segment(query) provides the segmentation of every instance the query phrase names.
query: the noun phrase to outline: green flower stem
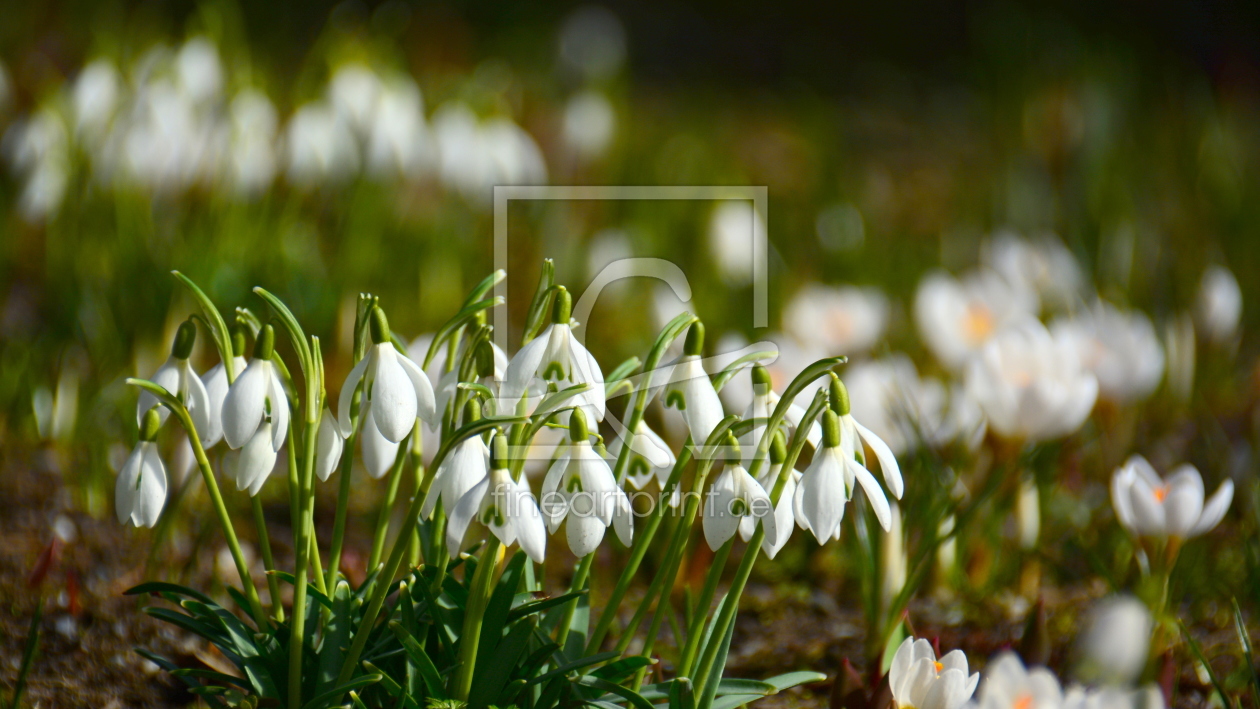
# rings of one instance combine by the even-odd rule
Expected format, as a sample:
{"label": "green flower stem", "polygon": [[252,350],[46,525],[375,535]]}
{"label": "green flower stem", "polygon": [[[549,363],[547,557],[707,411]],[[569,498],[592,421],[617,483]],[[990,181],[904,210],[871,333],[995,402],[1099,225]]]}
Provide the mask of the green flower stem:
{"label": "green flower stem", "polygon": [[[400,446],[393,466],[391,470],[385,497],[379,510],[369,561],[367,568],[374,569],[380,562],[389,528],[391,512],[395,502],[410,448],[409,438]],[[413,425],[411,437],[418,435],[418,429]]]}
{"label": "green flower stem", "polygon": [[629,623],[625,627],[616,645],[616,650],[622,654],[626,651],[643,619],[652,607],[652,600],[657,598],[658,604],[669,597],[685,547],[689,526],[685,523],[680,523],[674,529],[674,534],[663,558],[660,572],[655,576]]}
{"label": "green flower stem", "polygon": [[324,577],[324,572],[318,546],[318,538],[315,532],[313,517],[313,507],[312,514],[308,521],[307,533],[310,545],[310,561],[312,566],[311,575],[315,589],[326,596],[330,596]]}
{"label": "green flower stem", "polygon": [[274,573],[275,569],[271,547],[263,510],[260,499],[253,495],[250,499],[254,519],[258,534],[259,543],[267,578],[274,616],[277,623],[283,623],[285,616],[279,588],[279,580]]}
{"label": "green flower stem", "polygon": [[[677,675],[695,678],[690,673],[695,664],[700,642],[703,637],[704,624],[709,615],[710,608],[735,539],[733,535],[715,554],[709,566],[705,582],[695,606],[692,626],[688,629],[687,640],[681,657]],[[756,554],[745,551],[746,555],[755,558]],[[750,549],[754,549],[750,540]]]}
{"label": "green flower stem", "polygon": [[460,639],[460,663],[456,671],[451,690],[453,699],[466,703],[470,692],[475,670],[484,613],[492,591],[501,544],[496,536],[490,535],[484,547],[469,589],[469,597],[465,610],[463,627]]}
{"label": "green flower stem", "polygon": [[[412,492],[412,497],[418,497],[428,491],[424,489],[425,477],[425,468],[423,464],[423,437],[422,432],[418,427],[413,436],[411,451],[412,471],[414,479],[414,486]],[[421,549],[419,529],[412,531],[408,553],[411,568],[417,567],[421,562]]]}
{"label": "green flower stem", "polygon": [[301,707],[302,679],[302,667],[305,639],[305,623],[310,545],[306,534],[313,521],[313,509],[314,501],[312,485],[316,452],[316,439],[322,412],[318,407],[309,406],[305,428],[303,467],[300,481],[300,512],[299,523],[294,529],[296,561],[294,591],[289,654],[289,707]]}
{"label": "green flower stem", "polygon": [[333,535],[330,548],[326,582],[326,586],[331,588],[335,585],[344,543],[344,536],[351,482],[353,463],[353,454],[359,433],[357,428],[345,442],[340,466],[338,494],[334,522]]}

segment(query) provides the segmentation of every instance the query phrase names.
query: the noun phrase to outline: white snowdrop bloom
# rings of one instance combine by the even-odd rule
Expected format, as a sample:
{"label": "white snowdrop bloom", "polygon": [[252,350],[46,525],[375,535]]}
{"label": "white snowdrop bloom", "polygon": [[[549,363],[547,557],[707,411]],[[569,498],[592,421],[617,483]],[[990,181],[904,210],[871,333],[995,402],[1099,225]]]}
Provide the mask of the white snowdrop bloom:
{"label": "white snowdrop bloom", "polygon": [[344,447],[344,440],[340,434],[339,426],[335,417],[329,408],[325,407],[322,413],[317,435],[317,442],[315,472],[321,482],[326,481],[336,469],[341,459]]}
{"label": "white snowdrop bloom", "polygon": [[1003,438],[1040,442],[1065,436],[1079,429],[1092,410],[1098,393],[1098,379],[1082,366],[1076,346],[1064,337],[1055,337],[1037,320],[1026,320],[1004,330],[988,342],[968,366],[966,381],[969,393],[984,412],[992,429]]}
{"label": "white snowdrop bloom", "polygon": [[362,382],[364,395],[358,415],[366,421],[370,418],[384,438],[393,443],[398,443],[411,432],[418,417],[430,425],[438,421],[434,394],[427,376],[407,355],[399,352],[391,341],[388,323],[382,308],[374,307],[370,315],[370,331],[372,343],[365,355],[348,374],[339,395],[337,417],[344,438],[352,433],[351,407],[356,387]]}
{"label": "white snowdrop bloom", "polygon": [[[752,399],[742,418],[746,420],[763,420],[741,437],[739,442],[744,452],[744,465],[749,468],[756,453],[756,449],[765,433],[769,418],[780,403],[780,397],[772,387],[773,381],[769,370],[761,365],[751,367]],[[793,402],[789,406],[784,418],[786,428],[785,435],[790,435],[796,428],[805,416],[805,410]],[[810,445],[817,447],[822,437],[822,427],[815,422],[806,436]]]}
{"label": "white snowdrop bloom", "polygon": [[371,478],[377,480],[383,478],[392,468],[396,460],[401,444],[391,440],[382,433],[376,420],[374,410],[369,410],[362,414],[363,420],[359,436],[360,445],[364,467]]}
{"label": "white snowdrop bloom", "polygon": [[[201,380],[205,388],[207,399],[207,427],[201,431],[204,449],[214,445],[223,438],[222,410],[230,385],[224,364],[220,362],[202,375]],[[243,356],[245,345],[244,332],[238,329],[232,333],[233,363],[233,373],[235,378],[241,376],[247,367],[247,361]]]}
{"label": "white snowdrop bloom", "polygon": [[1039,307],[1035,293],[1028,289],[1014,285],[992,270],[978,270],[959,280],[943,272],[930,273],[920,282],[916,294],[914,312],[916,324],[927,346],[942,364],[951,369],[959,369],[997,333],[1009,325],[1036,314]]}
{"label": "white snowdrop bloom", "polygon": [[359,149],[347,121],[323,103],[312,103],[301,107],[290,119],[285,134],[286,162],[286,172],[288,179],[296,184],[309,187],[328,181],[340,181],[358,171],[360,163]]}
{"label": "white snowdrop bloom", "polygon": [[214,43],[204,37],[195,37],[187,41],[180,49],[175,59],[175,67],[180,88],[195,105],[203,106],[212,102],[219,98],[223,84],[223,71],[218,50]]}
{"label": "white snowdrop bloom", "polygon": [[666,408],[678,409],[685,421],[694,445],[701,446],[705,444],[713,430],[724,416],[721,401],[703,364],[701,356],[704,342],[704,327],[702,323],[696,322],[691,325],[685,340],[683,355],[667,366],[653,373],[651,386],[655,389],[663,382],[663,402]]}
{"label": "white snowdrop bloom", "polygon": [[1118,595],[1101,600],[1090,610],[1085,631],[1077,640],[1081,658],[1080,675],[1087,680],[1111,684],[1128,685],[1138,678],[1147,663],[1154,620],[1144,603],[1131,596]]}
{"label": "white snowdrop bloom", "polygon": [[754,270],[754,244],[765,242],[767,232],[764,216],[756,211],[750,200],[725,200],[720,202],[711,216],[708,229],[708,241],[711,255],[721,276],[732,285],[746,285],[752,281]]}
{"label": "white snowdrop bloom", "polygon": [[496,170],[495,183],[513,185],[546,183],[547,169],[541,151],[531,136],[507,117],[495,117],[484,122],[481,127],[480,138]]}
{"label": "white snowdrop bloom", "polygon": [[1044,667],[1027,668],[1015,653],[1005,652],[986,668],[985,681],[979,692],[978,709],[1059,709],[1064,706],[1064,694],[1058,678]]}
{"label": "white snowdrop bloom", "polygon": [[965,654],[959,650],[954,650],[937,659],[931,644],[926,640],[907,637],[897,649],[889,669],[889,687],[897,709],[958,709],[968,702],[976,690],[980,677],[978,673],[968,674],[968,663]]}
{"label": "white snowdrop bloom", "polygon": [[97,58],[83,68],[73,82],[70,93],[76,133],[92,144],[104,137],[104,132],[109,126],[119,105],[121,90],[121,76],[111,61],[104,58]]}
{"label": "white snowdrop bloom", "polygon": [[525,480],[515,481],[508,469],[506,438],[502,432],[497,432],[491,444],[492,453],[489,474],[484,476],[466,493],[461,497],[450,513],[447,528],[447,545],[450,550],[459,550],[470,523],[475,520],[487,527],[505,547],[517,542],[534,563],[543,563],[545,556],[546,530],[536,501]]}
{"label": "white snowdrop bloom", "polygon": [[551,324],[513,356],[504,373],[497,403],[499,415],[511,415],[536,381],[555,382],[558,388],[563,389],[574,385],[585,384],[588,388],[573,399],[579,402],[587,417],[594,421],[603,420],[605,413],[605,395],[604,376],[597,361],[573,334],[571,317],[572,301],[569,292],[560,286],[555,295]]}
{"label": "white snowdrop bloom", "polygon": [[69,151],[66,127],[60,115],[51,106],[45,106],[30,117],[15,123],[5,133],[3,144],[4,152],[15,172],[23,181],[18,203],[19,211],[27,222],[41,223],[58,210],[63,200],[68,180]]}
{"label": "white snowdrop bloom", "polygon": [[747,531],[745,539],[750,538],[755,529],[756,523],[760,521],[765,532],[765,538],[773,547],[778,541],[777,517],[768,493],[762,486],[739,462],[739,447],[733,435],[728,434],[726,446],[732,451],[732,456],[725,465],[723,471],[710,488],[705,499],[702,526],[706,541],[712,550],[716,551],[739,531]]}
{"label": "white snowdrop bloom", "polygon": [[1060,318],[1052,324],[1051,331],[1056,339],[1062,338],[1075,346],[1082,365],[1098,379],[1100,396],[1121,403],[1139,401],[1150,395],[1159,384],[1163,376],[1165,362],[1163,348],[1152,324],[1145,314],[1137,311],[1123,312],[1100,300],[1093,307],[1070,318]]}
{"label": "white snowdrop bloom", "polygon": [[[273,443],[277,435],[276,430],[280,425],[264,419],[240,450],[230,451],[224,458],[224,464],[227,474],[234,479],[237,490],[247,490],[251,497],[256,496],[274,469],[278,456],[278,446]],[[284,436],[280,435],[281,442]]]}
{"label": "white snowdrop bloom", "polygon": [[885,295],[877,288],[843,287],[837,288],[811,283],[799,291],[788,304],[784,313],[784,330],[801,342],[829,353],[852,355],[862,354],[870,350],[881,338],[886,328],[889,315],[889,304]]}
{"label": "white snowdrop bloom", "polygon": [[[486,477],[489,469],[490,450],[480,435],[463,439],[453,447],[438,467],[420,514],[427,519],[431,517],[440,499],[448,514],[471,488]],[[481,418],[480,407],[476,400],[470,400],[465,409],[464,426]]]}
{"label": "white snowdrop bloom", "polygon": [[891,512],[883,491],[871,473],[854,459],[856,434],[854,427],[841,425],[841,418],[829,408],[823,412],[823,447],[816,452],[813,460],[802,476],[794,497],[794,515],[797,523],[802,529],[812,532],[820,545],[831,539],[839,539],[845,507],[857,483],[861,485],[882,527],[887,531],[891,524]]}
{"label": "white snowdrop bloom", "polygon": [[423,113],[423,103],[420,91],[412,79],[406,76],[397,76],[383,82],[375,111],[371,114],[366,151],[367,166],[370,172],[379,177],[402,177],[413,179],[422,175],[432,159],[432,148]]}
{"label": "white snowdrop bloom", "polygon": [[[206,435],[216,432],[217,427],[210,423],[210,418],[213,409],[205,385],[195,372],[189,360],[196,337],[196,325],[191,321],[186,321],[179,326],[170,356],[149,380],[165,389],[184,404],[204,445],[208,445]],[[164,423],[170,412],[164,406],[160,406],[157,397],[151,393],[142,390],[137,403],[137,422],[141,421],[150,409],[159,405],[159,420]]]}
{"label": "white snowdrop bloom", "polygon": [[267,190],[273,182],[277,168],[276,141],[278,122],[276,111],[270,99],[260,91],[250,88],[238,92],[230,104],[230,133],[226,171],[227,180],[237,193],[248,196],[257,195]]}
{"label": "white snowdrop bloom", "polygon": [[378,75],[368,67],[357,63],[341,65],[334,73],[328,86],[328,98],[337,116],[345,120],[358,135],[368,135],[382,90],[382,82]]}
{"label": "white snowdrop bloom", "polygon": [[1136,536],[1185,539],[1201,535],[1213,529],[1221,522],[1232,501],[1234,489],[1233,481],[1227,478],[1209,500],[1205,500],[1205,488],[1199,471],[1192,465],[1182,464],[1166,479],[1161,479],[1147,460],[1139,455],[1133,455],[1113,475],[1111,483],[1112,502],[1118,519],[1127,530]]}
{"label": "white snowdrop bloom", "polygon": [[182,189],[206,177],[217,163],[217,146],[213,139],[218,128],[210,121],[203,120],[191,98],[166,79],[158,79],[140,88],[120,146],[122,165],[127,175],[149,189],[158,192],[170,192]]}
{"label": "white snowdrop bloom", "polygon": [[490,206],[493,186],[502,185],[546,183],[547,169],[541,151],[531,136],[509,119],[501,117],[480,121],[468,107],[460,103],[447,103],[437,109],[431,121],[438,157],[439,174],[445,186],[459,191],[475,205]]}
{"label": "white snowdrop bloom", "polygon": [[628,545],[633,541],[633,513],[628,498],[618,485],[607,462],[591,444],[582,408],[574,408],[569,422],[570,443],[564,453],[553,463],[546,476],[542,488],[542,513],[549,533],[555,533],[562,522],[566,522],[568,546],[574,555],[580,558],[592,553],[602,540],[607,527],[611,524],[622,543]]}
{"label": "white snowdrop bloom", "polygon": [[565,142],[575,153],[584,158],[596,158],[604,154],[613,138],[616,126],[616,113],[610,101],[600,92],[593,90],[586,90],[571,97],[564,108],[562,134]]}
{"label": "white snowdrop bloom", "polygon": [[1044,301],[1057,307],[1071,306],[1080,296],[1085,281],[1077,260],[1056,236],[1048,234],[1036,239],[1026,239],[1013,232],[998,233],[982,252],[982,262],[996,271],[1017,287],[1038,293]]}
{"label": "white snowdrop bloom", "polygon": [[273,453],[279,451],[286,437],[289,420],[289,405],[282,381],[271,357],[274,350],[274,329],[266,324],[258,335],[253,358],[230,386],[223,403],[222,416],[223,435],[226,442],[234,450],[253,442],[268,422],[273,425],[266,427],[270,434]]}
{"label": "white snowdrop bloom", "polygon": [[[792,536],[795,525],[794,506],[795,492],[803,475],[795,470],[791,470],[786,480],[774,512],[774,525],[776,532],[776,540],[772,543],[768,535],[762,540],[762,551],[772,560]],[[771,496],[782,473],[782,466],[786,458],[786,447],[782,434],[778,434],[772,439],[769,455],[769,463],[757,477],[757,482]],[[755,530],[755,524],[752,517],[747,516],[741,521],[740,528],[741,537],[747,542]]]}
{"label": "white snowdrop bloom", "polygon": [[[897,500],[902,498],[904,486],[898,463],[889,446],[875,433],[856,420],[851,411],[851,399],[847,388],[839,378],[833,374],[830,378],[829,389],[829,399],[832,409],[839,412],[838,422],[841,428],[841,439],[847,437],[852,443],[851,453],[862,453],[861,447],[863,443],[871,448],[880,465],[882,476],[890,491]],[[855,467],[869,468],[869,464],[861,464],[854,462]],[[853,483],[850,479],[849,484],[851,489]],[[862,458],[866,460],[863,452]]]}
{"label": "white snowdrop bloom", "polygon": [[131,523],[138,527],[152,527],[156,525],[165,503],[168,485],[166,471],[154,441],[161,422],[157,410],[150,410],[144,415],[141,425],[140,440],[122,467],[116,479],[115,497],[116,513],[120,524]]}
{"label": "white snowdrop bloom", "polygon": [[[648,427],[645,421],[641,420],[632,435],[628,430],[616,437],[608,448],[610,455],[618,459],[627,437],[631,439],[630,446],[631,452],[626,471],[626,482],[637,490],[643,490],[654,478],[663,492],[676,461],[675,455],[663,439]],[[672,506],[677,506],[681,498],[680,486],[676,486],[668,502]]]}
{"label": "white snowdrop bloom", "polygon": [[1243,306],[1241,289],[1233,273],[1223,266],[1210,266],[1204,273],[1199,288],[1196,314],[1201,331],[1212,341],[1219,342],[1227,340],[1233,336],[1239,325]]}

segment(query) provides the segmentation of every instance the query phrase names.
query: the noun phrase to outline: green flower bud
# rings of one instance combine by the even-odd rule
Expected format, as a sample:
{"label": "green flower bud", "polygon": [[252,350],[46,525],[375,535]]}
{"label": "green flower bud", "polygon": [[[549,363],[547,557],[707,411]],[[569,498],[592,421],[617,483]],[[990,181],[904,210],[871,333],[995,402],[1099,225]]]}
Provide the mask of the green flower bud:
{"label": "green flower bud", "polygon": [[826,409],[823,414],[822,424],[823,430],[823,443],[825,447],[832,448],[840,446],[840,425],[839,416],[830,409]]}
{"label": "green flower bud", "polygon": [[770,462],[774,465],[782,464],[786,460],[787,454],[786,443],[782,431],[776,431],[771,441],[769,452]]}
{"label": "green flower bud", "polygon": [[[755,392],[762,393],[768,391],[772,383],[771,375],[763,365],[758,364],[753,366],[751,373],[752,384]],[[763,386],[765,390],[757,388]]]}
{"label": "green flower bud", "polygon": [[829,407],[839,416],[849,415],[851,409],[849,397],[846,387],[836,374],[830,373],[831,381],[829,387]]}
{"label": "green flower bud", "polygon": [[474,353],[476,373],[479,378],[489,377],[493,377],[494,373],[494,356],[492,347],[489,341],[487,340],[479,343]]}
{"label": "green flower bud", "polygon": [[261,329],[255,342],[254,353],[254,359],[270,360],[274,351],[275,339],[275,332],[273,327],[269,323]]}
{"label": "green flower bud", "polygon": [[557,324],[563,324],[567,325],[571,319],[572,303],[572,298],[564,286],[558,286],[554,298],[552,323]]}
{"label": "green flower bud", "polygon": [[576,408],[571,411],[569,424],[570,436],[570,440],[575,443],[588,441],[589,436],[589,431],[587,425],[586,418],[581,408]]}
{"label": "green flower bud", "polygon": [[241,357],[245,355],[246,339],[246,330],[244,326],[238,324],[233,326],[231,333],[232,354],[236,357]]}
{"label": "green flower bud", "polygon": [[196,325],[191,319],[182,323],[178,328],[171,351],[171,356],[176,359],[184,360],[188,359],[195,343],[197,332]]}
{"label": "green flower bud", "polygon": [[464,425],[480,420],[482,417],[482,411],[480,403],[476,398],[471,398],[466,402],[464,412]]}
{"label": "green flower bud", "polygon": [[490,466],[491,470],[498,470],[507,469],[509,465],[508,450],[508,441],[502,429],[495,429],[495,433],[491,443],[491,447]]}
{"label": "green flower bud", "polygon": [[732,432],[727,431],[723,445],[727,448],[727,452],[728,460],[734,463],[739,462],[742,458],[740,445]]}
{"label": "green flower bud", "polygon": [[140,428],[140,440],[150,442],[155,440],[158,430],[161,425],[161,419],[158,406],[154,406],[147,411],[142,420]]}
{"label": "green flower bud", "polygon": [[695,355],[698,356],[702,354],[704,343],[705,329],[702,322],[697,321],[690,326],[685,342],[684,349],[684,355],[689,356]]}
{"label": "green flower bud", "polygon": [[370,331],[373,344],[380,344],[390,342],[390,331],[387,319],[383,310],[378,306],[374,306],[370,315]]}

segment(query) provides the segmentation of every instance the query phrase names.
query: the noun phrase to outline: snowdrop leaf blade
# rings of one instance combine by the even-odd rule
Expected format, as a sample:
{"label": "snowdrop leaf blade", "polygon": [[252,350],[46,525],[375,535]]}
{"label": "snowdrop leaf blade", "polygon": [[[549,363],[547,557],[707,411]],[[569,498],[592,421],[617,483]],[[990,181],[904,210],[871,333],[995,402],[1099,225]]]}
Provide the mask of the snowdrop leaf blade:
{"label": "snowdrop leaf blade", "polygon": [[[221,361],[228,362],[233,356],[230,333],[221,313],[200,287],[178,270],[172,270],[172,275],[187,287],[189,291],[201,309],[209,328],[211,336],[214,341],[220,357]],[[239,370],[232,373],[239,376]]]}
{"label": "snowdrop leaf blade", "polygon": [[300,365],[305,376],[310,376],[311,353],[305,333],[289,308],[277,297],[261,287],[256,287],[252,290],[268,303],[288,332],[293,345],[298,354]]}

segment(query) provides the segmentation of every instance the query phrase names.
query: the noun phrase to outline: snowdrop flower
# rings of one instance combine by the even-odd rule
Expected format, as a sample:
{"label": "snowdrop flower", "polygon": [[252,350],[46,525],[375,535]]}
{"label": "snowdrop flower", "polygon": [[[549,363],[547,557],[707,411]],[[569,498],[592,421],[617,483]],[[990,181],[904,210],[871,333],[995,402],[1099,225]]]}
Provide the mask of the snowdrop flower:
{"label": "snowdrop flower", "polygon": [[[218,443],[223,437],[222,411],[230,385],[224,365],[221,361],[201,376],[201,380],[206,391],[208,411],[206,428],[202,430],[203,448],[208,448]],[[247,367],[247,362],[243,356],[245,345],[245,335],[243,330],[238,327],[233,330],[231,337],[231,344],[233,351],[233,377],[240,377]]]}
{"label": "snowdrop flower", "polygon": [[876,288],[843,287],[835,288],[812,283],[799,291],[784,311],[784,330],[801,342],[830,353],[861,354],[868,351],[878,342],[886,327],[889,313],[889,304],[885,295]]}
{"label": "snowdrop flower", "polygon": [[[281,430],[279,424],[263,419],[253,434],[239,451],[230,451],[224,458],[224,464],[227,474],[234,479],[238,491],[246,489],[251,497],[256,496],[274,469],[278,456],[278,446],[273,444],[275,432]],[[283,440],[282,433],[279,440]]]}
{"label": "snowdrop flower", "polygon": [[76,133],[93,142],[102,137],[105,129],[109,126],[119,103],[121,78],[115,66],[107,59],[101,58],[93,61],[81,70],[71,88],[70,99],[74,117]]}
{"label": "snowdrop flower", "polygon": [[598,363],[591,354],[573,335],[571,316],[572,300],[567,290],[561,287],[556,290],[551,324],[516,353],[507,366],[498,400],[499,412],[504,415],[512,414],[535,380],[554,381],[562,389],[573,385],[586,384],[588,388],[576,397],[587,418],[596,421],[603,420],[605,412],[605,398],[604,377]]}
{"label": "snowdrop flower", "polygon": [[323,104],[313,103],[302,107],[292,116],[287,126],[285,140],[288,178],[296,184],[310,187],[325,181],[338,181],[359,170],[360,159],[358,146],[347,122]]}
{"label": "snowdrop flower", "polygon": [[222,86],[222,68],[217,47],[210,41],[202,36],[188,40],[181,48],[175,60],[176,70],[181,90],[196,104],[203,105],[211,102],[219,96]]}
{"label": "snowdrop flower", "polygon": [[773,547],[778,541],[777,519],[769,495],[759,482],[740,464],[739,446],[733,434],[727,433],[726,445],[729,457],[721,474],[709,489],[705,502],[702,525],[705,538],[711,549],[715,552],[737,532],[747,528],[747,539],[751,536],[759,519],[765,531],[765,538]]}
{"label": "snowdrop flower", "polygon": [[[885,482],[896,499],[901,499],[903,492],[903,481],[897,461],[889,447],[880,437],[857,421],[851,411],[851,401],[847,388],[839,378],[832,373],[829,385],[829,398],[831,409],[838,414],[842,438],[847,437],[853,444],[852,453],[861,453],[860,447],[863,442],[871,448],[880,464],[881,472]],[[853,463],[858,467],[865,468],[865,464]]]}
{"label": "snowdrop flower", "polygon": [[716,208],[711,218],[708,231],[710,252],[723,279],[735,285],[745,285],[751,282],[754,274],[754,243],[766,239],[766,226],[764,218],[748,200],[724,200]]}
{"label": "snowdrop flower", "polygon": [[954,650],[937,659],[931,644],[926,640],[907,637],[898,648],[890,665],[888,678],[895,705],[898,709],[958,709],[970,700],[979,682],[979,673],[968,674],[968,663],[965,654],[959,650]]}
{"label": "snowdrop flower", "polygon": [[997,235],[982,253],[982,261],[999,273],[1015,286],[1037,292],[1048,302],[1060,307],[1071,305],[1081,291],[1084,281],[1079,264],[1071,253],[1058,238],[1049,234],[1035,240],[1027,240],[1012,232],[1004,232]]}
{"label": "snowdrop flower", "polygon": [[[756,425],[739,440],[744,452],[744,466],[751,466],[757,448],[765,432],[769,418],[780,401],[779,395],[773,390],[771,374],[767,368],[759,364],[751,367],[751,375],[753,394],[752,400],[743,415],[744,420],[758,419],[764,422]],[[804,417],[805,411],[799,405],[791,403],[783,420],[787,428],[785,435],[794,431]],[[815,422],[811,427],[807,435],[807,441],[816,448],[822,437],[822,428]]]}
{"label": "snowdrop flower", "polygon": [[[206,446],[206,436],[215,428],[210,421],[212,409],[205,385],[192,368],[189,358],[196,339],[196,324],[190,320],[179,325],[170,356],[149,380],[172,394],[185,405],[202,441]],[[142,390],[137,403],[137,421],[141,421],[148,411],[159,404],[157,396]],[[158,413],[160,420],[163,424],[170,412],[162,405]]]}
{"label": "snowdrop flower", "polygon": [[379,97],[382,90],[382,83],[379,77],[369,68],[361,64],[352,63],[343,65],[336,70],[328,86],[328,98],[336,114],[348,122],[359,134],[363,135],[367,133],[377,110]]}
{"label": "snowdrop flower", "polygon": [[[676,456],[662,438],[649,428],[645,421],[641,420],[633,434],[627,431],[615,438],[608,450],[611,456],[618,458],[627,438],[631,439],[629,444],[631,451],[626,473],[626,481],[637,490],[643,490],[651,480],[655,479],[663,492],[676,461]],[[681,486],[676,486],[668,502],[669,506],[677,506],[681,499]]]}
{"label": "snowdrop flower", "polygon": [[426,375],[407,355],[399,352],[392,343],[387,320],[382,308],[374,307],[370,316],[370,330],[372,345],[348,375],[339,395],[337,417],[343,437],[349,437],[352,432],[351,407],[356,388],[362,381],[364,397],[359,416],[368,425],[374,426],[387,441],[397,444],[410,433],[417,418],[433,425],[438,421],[432,387]]}
{"label": "snowdrop flower", "polygon": [[450,514],[447,530],[447,544],[449,549],[459,549],[470,523],[475,519],[487,527],[505,546],[518,543],[534,563],[543,563],[545,555],[546,530],[536,501],[525,480],[514,481],[508,469],[507,440],[500,430],[492,440],[490,470],[475,486],[462,496]]}
{"label": "snowdrop flower", "polygon": [[1058,678],[1044,667],[1036,667],[1029,670],[1015,654],[1006,651],[987,668],[984,685],[980,689],[978,709],[1058,709],[1064,705],[1064,695]]}
{"label": "snowdrop flower", "polygon": [[803,475],[794,495],[794,512],[797,524],[803,529],[812,532],[820,545],[831,539],[839,539],[845,505],[851,497],[855,484],[861,484],[882,527],[888,532],[891,524],[891,514],[887,499],[878,483],[867,469],[855,461],[855,428],[841,424],[841,418],[829,408],[823,412],[823,445]]}
{"label": "snowdrop flower", "polygon": [[[426,519],[431,518],[439,498],[445,510],[452,510],[468,491],[485,478],[489,469],[490,451],[480,435],[467,438],[459,442],[439,465],[420,514]],[[464,425],[469,424],[481,418],[481,409],[476,399],[468,401],[465,408]]]}
{"label": "snowdrop flower", "polygon": [[326,406],[322,413],[317,435],[317,442],[315,472],[321,482],[327,481],[340,462],[344,447],[344,440],[341,436],[337,421],[330,409]]}
{"label": "snowdrop flower", "polygon": [[565,106],[563,117],[563,137],[567,145],[578,155],[584,158],[596,158],[603,154],[614,136],[616,123],[616,115],[612,105],[604,95],[595,90],[586,90],[572,97]]}
{"label": "snowdrop flower", "polygon": [[227,155],[226,178],[238,195],[253,196],[265,191],[272,184],[277,168],[277,160],[275,144],[278,122],[275,107],[266,95],[255,89],[244,89],[233,98],[230,107],[230,135]]}
{"label": "snowdrop flower", "polygon": [[396,460],[401,444],[390,440],[382,434],[374,417],[369,415],[364,418],[359,437],[364,466],[370,477],[375,480],[381,479],[390,471]]}
{"label": "snowdrop flower", "polygon": [[289,420],[289,405],[283,384],[271,358],[274,351],[274,329],[269,325],[264,325],[257,338],[253,358],[245,369],[232,383],[224,400],[222,418],[223,435],[230,448],[235,450],[252,443],[251,449],[258,445],[257,434],[265,428],[269,432],[273,454],[280,449],[286,437]]}
{"label": "snowdrop flower", "polygon": [[958,369],[994,335],[1010,324],[1036,314],[1038,307],[1036,296],[1029,290],[1013,285],[992,270],[978,270],[960,281],[942,272],[930,274],[921,281],[916,294],[914,313],[917,326],[928,348],[949,369]]}
{"label": "snowdrop flower", "polygon": [[1094,374],[1098,380],[1100,396],[1122,403],[1139,401],[1150,395],[1158,385],[1164,374],[1164,352],[1151,321],[1139,311],[1123,312],[1100,300],[1094,307],[1074,317],[1058,319],[1050,329],[1056,339],[1063,339],[1075,346],[1083,367]]}
{"label": "snowdrop flower", "polygon": [[702,323],[696,322],[691,325],[685,340],[683,355],[666,368],[653,375],[654,379],[668,377],[664,386],[663,403],[668,408],[674,408],[680,411],[686,423],[694,445],[701,446],[705,444],[713,430],[723,417],[722,403],[703,365],[701,354],[703,350],[705,329]]}
{"label": "snowdrop flower", "polygon": [[1147,663],[1153,626],[1152,616],[1145,605],[1132,596],[1118,595],[1099,601],[1090,612],[1086,630],[1078,640],[1081,654],[1080,675],[1086,679],[1122,685],[1127,685],[1137,679]]}
{"label": "snowdrop flower", "polygon": [[1098,379],[1082,367],[1075,345],[1064,338],[1052,336],[1039,321],[1026,320],[1008,328],[989,341],[969,365],[966,379],[968,391],[984,412],[992,429],[1003,438],[1040,442],[1065,436],[1077,430],[1092,411],[1098,392]]}
{"label": "snowdrop flower", "polygon": [[1201,329],[1211,341],[1222,342],[1233,336],[1238,327],[1242,311],[1242,294],[1237,280],[1227,268],[1218,265],[1210,267],[1205,271],[1200,284],[1197,305],[1197,315]]}
{"label": "snowdrop flower", "polygon": [[387,177],[396,176],[415,178],[422,174],[430,159],[431,148],[423,111],[423,102],[420,91],[410,77],[398,76],[382,84],[377,105],[371,116],[366,151],[368,169],[375,175]]}
{"label": "snowdrop flower", "polygon": [[1233,480],[1226,479],[1206,503],[1203,481],[1198,470],[1187,463],[1178,467],[1168,479],[1162,481],[1147,460],[1139,455],[1133,455],[1113,475],[1111,487],[1113,505],[1119,522],[1132,534],[1145,537],[1187,539],[1206,533],[1214,528],[1221,522],[1231,503],[1234,489]]}
{"label": "snowdrop flower", "polygon": [[158,521],[166,499],[167,489],[167,477],[165,467],[160,457],[154,440],[162,422],[158,409],[150,409],[142,416],[140,436],[138,443],[118,474],[115,492],[116,513],[120,524],[125,524],[129,521],[137,527],[154,527]]}
{"label": "snowdrop flower", "polygon": [[570,443],[566,451],[553,463],[544,480],[542,491],[542,511],[549,533],[555,533],[562,522],[567,521],[567,542],[572,553],[579,558],[592,553],[602,540],[607,527],[611,524],[622,543],[628,545],[633,541],[633,520],[629,499],[618,485],[607,462],[590,443],[585,417],[581,408],[574,408],[569,421]]}
{"label": "snowdrop flower", "polygon": [[[769,559],[773,559],[789,540],[795,527],[794,506],[795,493],[802,477],[801,473],[792,469],[786,480],[774,512],[774,526],[776,533],[776,540],[771,542],[768,531],[762,543],[762,549]],[[781,475],[787,452],[782,432],[776,432],[769,449],[769,466],[756,478],[757,482],[768,494],[772,494],[775,486]],[[754,518],[746,515],[740,523],[741,538],[748,541],[755,530]]]}

